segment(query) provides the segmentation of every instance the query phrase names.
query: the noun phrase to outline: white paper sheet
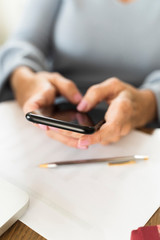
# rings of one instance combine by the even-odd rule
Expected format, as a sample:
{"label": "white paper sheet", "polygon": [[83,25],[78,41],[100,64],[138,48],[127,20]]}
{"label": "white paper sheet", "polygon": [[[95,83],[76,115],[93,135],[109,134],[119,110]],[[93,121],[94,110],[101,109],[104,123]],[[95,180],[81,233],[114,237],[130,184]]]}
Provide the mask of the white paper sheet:
{"label": "white paper sheet", "polygon": [[[134,131],[118,143],[108,146],[95,145],[86,150],[79,150],[68,147],[47,137],[44,131],[37,128],[25,120],[22,112],[14,101],[0,104],[0,176],[17,185],[29,193],[31,201],[30,206],[28,210],[21,220],[34,230],[49,240],[76,240],[82,239],[89,240],[114,240],[121,239],[126,240],[130,239],[131,230],[144,225],[159,206],[160,202],[160,142],[158,138]],[[151,156],[149,160],[140,162],[137,164],[111,167],[104,163],[75,166],[66,166],[53,169],[41,169],[37,167],[40,163],[63,160],[104,157],[109,157],[134,154],[143,154]]]}
{"label": "white paper sheet", "polygon": [[158,128],[155,130],[154,131],[152,135],[158,139],[156,140],[159,140],[160,142],[160,128]]}

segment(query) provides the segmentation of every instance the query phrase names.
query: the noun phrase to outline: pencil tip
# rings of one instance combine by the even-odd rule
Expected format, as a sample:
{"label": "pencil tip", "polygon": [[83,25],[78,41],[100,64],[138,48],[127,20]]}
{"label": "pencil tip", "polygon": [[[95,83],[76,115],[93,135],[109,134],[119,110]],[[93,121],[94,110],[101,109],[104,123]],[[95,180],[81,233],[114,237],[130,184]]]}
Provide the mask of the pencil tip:
{"label": "pencil tip", "polygon": [[47,168],[48,166],[48,164],[40,164],[39,167],[42,168]]}

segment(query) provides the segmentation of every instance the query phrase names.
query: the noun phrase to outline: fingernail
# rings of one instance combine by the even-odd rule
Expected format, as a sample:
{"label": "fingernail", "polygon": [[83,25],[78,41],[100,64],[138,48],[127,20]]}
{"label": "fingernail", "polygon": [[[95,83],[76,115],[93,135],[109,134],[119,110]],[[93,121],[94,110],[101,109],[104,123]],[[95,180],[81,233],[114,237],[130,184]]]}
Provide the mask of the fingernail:
{"label": "fingernail", "polygon": [[87,110],[88,102],[87,104],[86,100],[82,100],[77,107],[78,112],[79,111],[83,111]]}
{"label": "fingernail", "polygon": [[73,97],[74,101],[76,101],[78,104],[82,99],[82,95],[80,93],[76,93]]}
{"label": "fingernail", "polygon": [[46,125],[38,124],[38,125],[41,129],[46,131],[47,129],[48,131],[48,127]]}
{"label": "fingernail", "polygon": [[78,145],[80,148],[84,147],[88,147],[89,143],[89,140],[87,139],[83,139],[85,140],[80,140],[78,144]]}
{"label": "fingernail", "polygon": [[49,127],[49,129],[54,131],[58,131],[60,129],[53,127]]}
{"label": "fingernail", "polygon": [[88,149],[88,146],[78,146],[78,149]]}

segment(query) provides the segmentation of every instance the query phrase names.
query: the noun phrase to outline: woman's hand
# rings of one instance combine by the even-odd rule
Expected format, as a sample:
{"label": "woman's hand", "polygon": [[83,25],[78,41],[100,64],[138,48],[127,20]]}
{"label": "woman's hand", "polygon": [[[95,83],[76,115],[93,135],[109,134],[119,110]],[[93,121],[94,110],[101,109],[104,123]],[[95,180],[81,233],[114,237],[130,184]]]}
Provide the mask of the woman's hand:
{"label": "woman's hand", "polygon": [[65,78],[61,75],[58,73],[53,73],[43,72],[35,73],[28,68],[26,67],[18,67],[14,72],[11,77],[11,85],[14,92],[16,98],[18,102],[23,109],[25,113],[35,110],[41,107],[44,107],[50,105],[54,103],[54,100],[57,95],[61,95],[67,98],[70,102],[74,104],[78,104],[82,98],[82,96],[75,84],[72,81]]}
{"label": "woman's hand", "polygon": [[143,126],[156,118],[156,100],[154,94],[149,90],[140,90],[135,88],[130,85],[123,82],[116,78],[111,78],[101,83],[90,87],[82,100],[77,107],[79,111],[87,112],[96,106],[99,102],[104,101],[109,104],[109,108],[105,115],[106,122],[102,126],[97,132],[91,135],[83,135],[79,140],[78,145],[80,148],[87,147],[92,144],[99,143],[105,145],[110,143],[117,142],[121,137],[126,135],[134,128]]}
{"label": "woman's hand", "polygon": [[[11,77],[11,85],[15,96],[18,102],[23,109],[25,113],[36,110],[36,109],[50,105],[54,103],[54,100],[57,95],[61,95],[67,98],[70,102],[74,104],[78,104],[82,98],[82,96],[80,92],[76,86],[72,81],[65,78],[58,73],[54,73],[42,72],[36,73],[32,72],[29,68],[25,67],[18,67],[14,72]],[[78,134],[65,131],[64,130],[65,134],[58,129],[50,127],[43,125],[37,125],[44,130],[46,130],[46,134],[50,137],[54,139],[62,142],[67,145],[77,147],[78,143],[78,139],[82,135]]]}

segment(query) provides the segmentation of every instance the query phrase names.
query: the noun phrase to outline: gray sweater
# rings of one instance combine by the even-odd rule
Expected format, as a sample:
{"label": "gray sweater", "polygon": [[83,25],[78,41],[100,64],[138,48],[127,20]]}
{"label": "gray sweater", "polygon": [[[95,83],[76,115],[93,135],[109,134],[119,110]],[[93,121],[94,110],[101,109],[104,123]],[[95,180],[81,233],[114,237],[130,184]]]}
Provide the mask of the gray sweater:
{"label": "gray sweater", "polygon": [[9,83],[9,77],[15,68],[22,65],[27,66],[36,71],[56,71],[69,78],[75,82],[81,90],[85,89],[94,84],[102,81],[110,77],[115,76],[119,78],[123,81],[131,84],[138,88],[144,88],[152,90],[156,96],[159,118],[160,122],[160,0],[136,0],[129,4],[124,4],[117,0],[36,0],[29,1],[20,24],[15,32],[1,49],[0,54],[0,100],[5,100],[13,98]]}

